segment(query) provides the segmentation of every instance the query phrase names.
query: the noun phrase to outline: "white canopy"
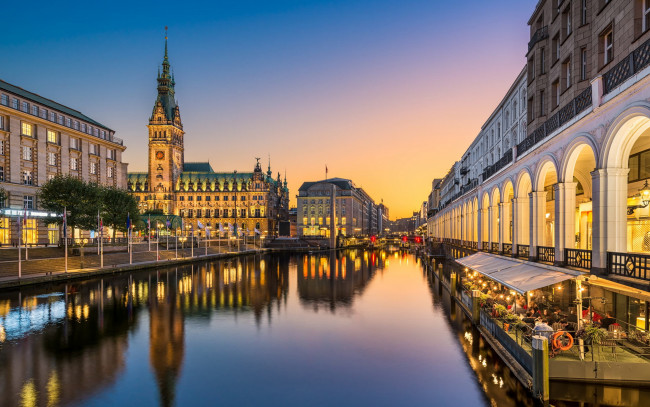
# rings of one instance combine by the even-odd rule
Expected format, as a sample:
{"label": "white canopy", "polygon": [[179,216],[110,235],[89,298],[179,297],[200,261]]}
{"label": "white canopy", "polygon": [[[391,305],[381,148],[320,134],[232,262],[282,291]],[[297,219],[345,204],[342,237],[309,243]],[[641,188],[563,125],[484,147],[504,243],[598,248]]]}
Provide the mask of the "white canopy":
{"label": "white canopy", "polygon": [[457,259],[456,262],[520,293],[523,294],[529,291],[552,285],[567,280],[575,278],[583,274],[583,273],[573,270],[508,258],[487,253],[478,252],[472,255]]}

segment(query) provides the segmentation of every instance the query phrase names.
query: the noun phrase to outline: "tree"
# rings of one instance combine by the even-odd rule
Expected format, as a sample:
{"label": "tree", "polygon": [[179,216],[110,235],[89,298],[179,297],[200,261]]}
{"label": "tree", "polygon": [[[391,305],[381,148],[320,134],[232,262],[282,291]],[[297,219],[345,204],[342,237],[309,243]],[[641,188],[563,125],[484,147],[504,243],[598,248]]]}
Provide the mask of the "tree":
{"label": "tree", "polygon": [[[65,208],[67,211],[67,225],[72,228],[89,229],[95,229],[97,212],[100,206],[100,192],[101,188],[95,184],[87,183],[80,179],[69,176],[58,176],[46,182],[41,188],[39,195],[40,206],[46,210],[62,214]],[[62,224],[62,216],[57,218],[54,222],[58,224]]]}
{"label": "tree", "polygon": [[105,225],[112,227],[113,231],[113,240],[117,230],[127,232],[127,216],[130,216],[132,225],[139,221],[139,212],[137,203],[134,197],[127,191],[112,187],[105,187],[101,189],[101,198],[102,206],[101,211],[103,220]]}

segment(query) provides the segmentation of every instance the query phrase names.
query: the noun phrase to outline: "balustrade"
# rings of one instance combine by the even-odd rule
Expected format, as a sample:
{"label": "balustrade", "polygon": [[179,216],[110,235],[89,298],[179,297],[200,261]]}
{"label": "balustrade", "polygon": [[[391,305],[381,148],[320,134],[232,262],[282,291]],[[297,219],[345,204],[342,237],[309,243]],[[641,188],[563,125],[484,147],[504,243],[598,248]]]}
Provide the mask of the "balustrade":
{"label": "balustrade", "polygon": [[613,274],[645,280],[650,280],[650,255],[646,255],[631,253],[625,253],[607,252],[607,274]]}
{"label": "balustrade", "polygon": [[567,248],[565,251],[566,264],[569,266],[583,269],[590,270],[592,265],[592,250],[572,249]]}
{"label": "balustrade", "polygon": [[537,259],[539,262],[543,262],[554,263],[555,259],[555,251],[554,247],[548,247],[541,246],[537,247]]}

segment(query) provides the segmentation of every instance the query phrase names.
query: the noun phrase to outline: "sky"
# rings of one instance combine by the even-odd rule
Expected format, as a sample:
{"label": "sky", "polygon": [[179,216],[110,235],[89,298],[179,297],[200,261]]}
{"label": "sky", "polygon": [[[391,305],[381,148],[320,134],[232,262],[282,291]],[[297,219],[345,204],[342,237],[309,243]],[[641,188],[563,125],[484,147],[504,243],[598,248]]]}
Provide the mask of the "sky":
{"label": "sky", "polygon": [[464,152],[524,66],[529,34],[527,22],[538,0],[473,0],[457,1],[415,0],[243,0],[128,2],[49,2],[40,1],[3,3],[3,32],[0,38],[0,79],[76,109],[114,130],[128,148],[122,157],[130,171],[147,171],[147,125],[156,95],[156,75],[164,53],[164,26],[168,26],[169,56],[176,80],[176,92],[185,131],[185,161],[210,161],[215,171],[252,171],[258,156],[267,167],[269,155],[274,176],[286,173],[292,201],[303,182],[324,179],[327,165],[330,177],[350,178],[378,203],[382,201],[389,207],[391,219],[410,216],[430,194],[432,178],[442,177]]}

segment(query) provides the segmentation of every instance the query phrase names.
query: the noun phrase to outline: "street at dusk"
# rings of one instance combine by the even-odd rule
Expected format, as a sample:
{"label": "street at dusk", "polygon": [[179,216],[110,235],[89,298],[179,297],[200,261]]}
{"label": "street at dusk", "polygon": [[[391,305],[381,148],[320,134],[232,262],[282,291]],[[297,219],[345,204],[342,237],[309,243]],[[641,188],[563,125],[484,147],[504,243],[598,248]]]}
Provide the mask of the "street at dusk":
{"label": "street at dusk", "polygon": [[329,406],[644,406],[650,403],[650,0],[471,0],[461,3],[430,0],[220,0],[210,1],[93,4],[11,3],[2,8],[7,19],[0,42],[4,63],[0,69],[0,406],[210,406],[214,405]]}

